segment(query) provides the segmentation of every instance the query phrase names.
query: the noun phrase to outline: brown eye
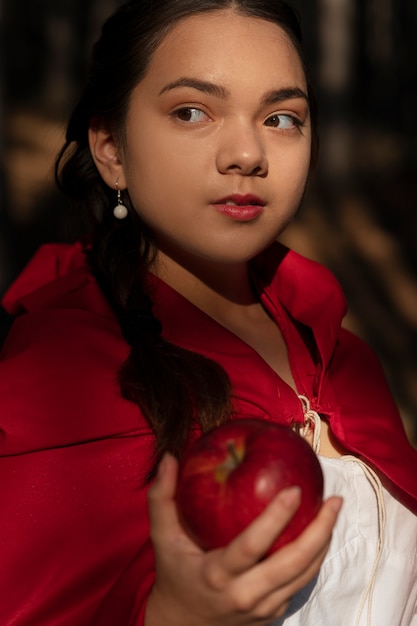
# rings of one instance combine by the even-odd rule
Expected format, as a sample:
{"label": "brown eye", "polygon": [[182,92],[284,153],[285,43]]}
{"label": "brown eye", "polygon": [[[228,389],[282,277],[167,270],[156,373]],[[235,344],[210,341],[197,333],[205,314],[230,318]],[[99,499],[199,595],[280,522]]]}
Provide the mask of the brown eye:
{"label": "brown eye", "polygon": [[275,114],[268,118],[265,122],[266,126],[279,128],[283,130],[290,130],[302,126],[302,122],[293,116],[288,114]]}
{"label": "brown eye", "polygon": [[195,107],[183,107],[176,110],[174,114],[180,121],[186,122],[195,123],[203,121],[207,117],[205,113],[201,110]]}

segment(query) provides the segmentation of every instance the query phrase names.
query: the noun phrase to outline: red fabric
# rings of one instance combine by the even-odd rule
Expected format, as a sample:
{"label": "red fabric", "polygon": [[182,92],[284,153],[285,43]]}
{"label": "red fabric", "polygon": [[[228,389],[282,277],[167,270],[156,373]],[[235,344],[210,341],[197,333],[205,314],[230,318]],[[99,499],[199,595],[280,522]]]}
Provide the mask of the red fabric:
{"label": "red fabric", "polygon": [[[44,246],[4,298],[3,306],[17,317],[4,346],[0,362],[0,474],[2,502],[0,513],[0,625],[26,626],[139,626],[143,624],[146,599],[153,582],[153,556],[150,542],[143,481],[152,449],[153,437],[139,409],[121,397],[115,376],[129,349],[121,335],[119,325],[87,267],[81,244],[72,246],[56,245]],[[375,356],[363,343],[340,327],[346,304],[337,282],[326,269],[276,245],[253,264],[253,280],[267,309],[279,324],[288,345],[290,362],[299,391],[310,398],[313,408],[326,416],[335,435],[347,448],[373,465],[396,496],[417,514],[417,454],[407,442],[402,424]],[[154,278],[155,311],[163,325],[165,337],[184,347],[196,350],[220,362],[231,376],[239,418],[253,416],[288,424],[303,419],[299,398],[250,347],[208,317],[160,280]]]}

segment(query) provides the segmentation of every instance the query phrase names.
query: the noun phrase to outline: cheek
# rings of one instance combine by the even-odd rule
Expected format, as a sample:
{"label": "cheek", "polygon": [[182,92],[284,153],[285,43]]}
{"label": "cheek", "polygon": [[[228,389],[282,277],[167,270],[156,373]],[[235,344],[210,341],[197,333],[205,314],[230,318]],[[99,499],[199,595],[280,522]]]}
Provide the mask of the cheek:
{"label": "cheek", "polygon": [[296,196],[303,192],[305,186],[310,172],[310,149],[306,146],[301,149],[292,151],[281,151],[270,168],[271,179],[276,181],[276,188],[283,196],[287,195],[289,200],[293,194]]}
{"label": "cheek", "polygon": [[310,152],[304,155],[302,159],[300,159],[297,167],[293,169],[290,176],[295,187],[299,189],[303,190],[307,182],[309,176],[310,170]]}
{"label": "cheek", "polygon": [[176,158],[170,150],[163,149],[163,145],[158,145],[155,141],[147,143],[146,138],[142,137],[141,144],[136,144],[135,150],[130,152],[126,161],[127,166],[127,184],[131,201],[136,211],[151,228],[158,231],[164,225],[172,223],[176,207],[180,199],[190,193],[189,184],[187,188],[187,179],[193,179],[181,158]]}
{"label": "cheek", "polygon": [[163,195],[168,188],[179,189],[183,186],[189,187],[197,172],[205,169],[205,163],[202,152],[190,149],[190,145],[183,146],[181,141],[172,138],[143,133],[132,149],[127,151],[126,158],[126,165],[128,185],[130,190],[135,189],[141,195]]}

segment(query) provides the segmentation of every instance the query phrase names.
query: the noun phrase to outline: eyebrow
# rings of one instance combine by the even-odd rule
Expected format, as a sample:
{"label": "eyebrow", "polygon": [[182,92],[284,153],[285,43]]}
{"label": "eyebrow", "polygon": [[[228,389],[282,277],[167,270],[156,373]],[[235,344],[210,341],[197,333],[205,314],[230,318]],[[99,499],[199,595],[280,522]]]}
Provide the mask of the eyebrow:
{"label": "eyebrow", "polygon": [[275,104],[288,100],[295,99],[305,99],[308,103],[308,97],[305,91],[297,87],[288,87],[270,91],[263,97],[262,102],[264,105],[268,105]]}
{"label": "eyebrow", "polygon": [[[231,95],[229,90],[222,86],[211,82],[187,77],[182,77],[163,87],[159,94],[160,95],[168,91],[184,87],[192,88],[207,94],[215,96],[223,100],[228,100]],[[304,90],[297,87],[286,87],[272,90],[266,94],[262,99],[262,104],[265,105],[277,104],[284,101],[294,99],[305,99],[308,103],[308,97]]]}
{"label": "eyebrow", "polygon": [[192,78],[182,77],[168,84],[161,90],[159,95],[162,95],[163,93],[177,88],[186,87],[192,88],[217,97],[224,100],[230,99],[230,92],[225,88],[214,83]]}

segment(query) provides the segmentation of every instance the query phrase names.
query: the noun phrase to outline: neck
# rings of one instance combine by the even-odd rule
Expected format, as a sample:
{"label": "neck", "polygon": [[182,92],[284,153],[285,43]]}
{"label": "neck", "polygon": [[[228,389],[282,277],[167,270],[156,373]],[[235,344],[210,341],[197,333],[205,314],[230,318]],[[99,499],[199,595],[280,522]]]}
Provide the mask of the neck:
{"label": "neck", "polygon": [[186,259],[176,260],[159,251],[154,269],[154,273],[191,302],[211,315],[219,307],[223,308],[236,306],[243,307],[253,304],[256,300],[251,285],[247,263],[217,263],[201,259]]}

